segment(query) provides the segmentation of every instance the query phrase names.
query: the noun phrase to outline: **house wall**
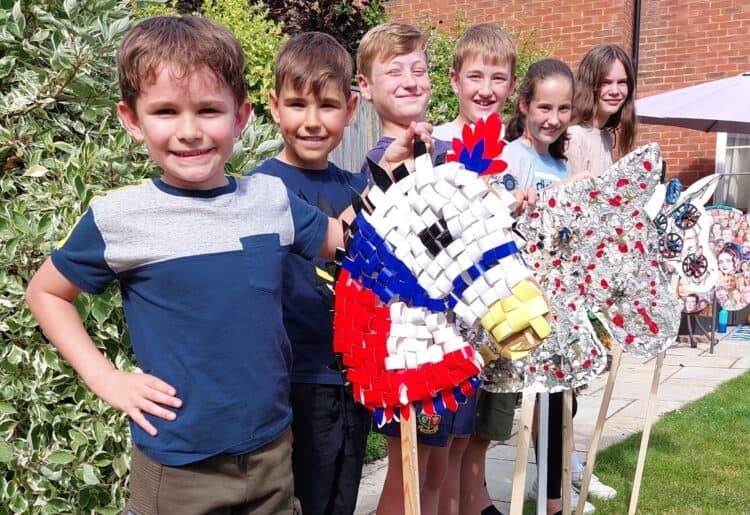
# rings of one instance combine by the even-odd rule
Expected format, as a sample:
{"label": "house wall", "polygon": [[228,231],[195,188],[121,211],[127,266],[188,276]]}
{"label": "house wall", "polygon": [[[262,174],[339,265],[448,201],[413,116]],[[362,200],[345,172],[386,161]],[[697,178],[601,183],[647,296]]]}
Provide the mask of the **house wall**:
{"label": "house wall", "polygon": [[[638,64],[638,98],[750,71],[750,0],[642,0],[641,5],[640,46]],[[552,50],[552,56],[568,63],[574,71],[585,52],[595,44],[615,42],[632,55],[634,0],[609,2],[576,0],[467,0],[389,0],[386,5],[392,18],[421,26],[439,26],[448,31],[455,26],[457,12],[466,24],[495,21],[512,30],[523,32],[533,28],[537,31],[537,43]],[[659,142],[668,165],[668,177],[678,175],[687,184],[714,170],[716,136],[691,130],[651,125],[640,125],[637,144],[653,141]]]}

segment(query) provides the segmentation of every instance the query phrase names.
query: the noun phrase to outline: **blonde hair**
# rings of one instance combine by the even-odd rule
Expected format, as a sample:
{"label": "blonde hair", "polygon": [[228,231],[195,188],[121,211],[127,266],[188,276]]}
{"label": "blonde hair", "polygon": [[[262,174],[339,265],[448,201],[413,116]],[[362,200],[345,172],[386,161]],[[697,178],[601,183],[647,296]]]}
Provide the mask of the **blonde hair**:
{"label": "blonde hair", "polygon": [[351,56],[341,44],[330,35],[320,32],[304,32],[293,37],[285,43],[276,58],[275,65],[275,90],[278,96],[285,84],[291,85],[293,89],[299,93],[306,93],[309,89],[316,97],[320,96],[327,85],[332,83],[341,90],[347,100],[351,97],[351,84],[353,76],[353,68]]}
{"label": "blonde hair", "polygon": [[375,26],[364,35],[359,45],[357,53],[357,71],[369,79],[372,69],[372,65],[375,60],[386,61],[396,56],[407,54],[416,50],[425,52],[426,40],[423,34],[413,26],[406,24],[394,22],[390,22]]}
{"label": "blonde hair", "polygon": [[452,68],[456,73],[460,72],[464,62],[478,56],[494,65],[509,64],[511,73],[515,77],[517,54],[515,44],[507,31],[497,24],[493,23],[483,23],[471,27],[464,32],[457,42],[454,52]]}
{"label": "blonde hair", "polygon": [[247,99],[247,94],[244,78],[245,63],[243,50],[239,42],[227,28],[206,18],[190,16],[156,16],[144,20],[129,30],[117,51],[117,61],[121,98],[131,109],[135,109],[135,105],[143,86],[155,81],[161,65],[168,63],[175,65],[179,74],[178,79],[183,79],[198,68],[205,66],[213,73],[221,85],[230,89],[238,106]]}

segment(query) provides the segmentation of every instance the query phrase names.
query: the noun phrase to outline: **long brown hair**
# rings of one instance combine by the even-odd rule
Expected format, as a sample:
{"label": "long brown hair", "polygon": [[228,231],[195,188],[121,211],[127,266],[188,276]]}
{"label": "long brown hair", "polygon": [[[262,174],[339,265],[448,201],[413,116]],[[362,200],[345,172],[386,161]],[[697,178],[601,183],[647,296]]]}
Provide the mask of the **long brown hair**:
{"label": "long brown hair", "polygon": [[[522,111],[520,106],[522,101],[529,105],[533,101],[537,83],[553,76],[561,76],[568,79],[575,95],[574,77],[571,70],[564,62],[553,59],[544,59],[531,64],[518,89],[518,97],[516,101],[513,114],[506,129],[506,138],[510,141],[517,139],[523,134],[526,124],[526,116]],[[556,159],[566,160],[565,151],[565,144],[568,138],[567,129],[549,146],[549,154]]]}
{"label": "long brown hair", "polygon": [[620,61],[625,69],[627,79],[628,93],[624,102],[620,109],[608,118],[603,128],[609,130],[615,139],[618,152],[621,156],[631,151],[634,145],[636,129],[635,98],[635,78],[631,59],[622,48],[614,44],[604,44],[593,47],[583,58],[577,71],[572,120],[572,124],[591,125],[596,113],[598,91],[612,64],[616,61]]}

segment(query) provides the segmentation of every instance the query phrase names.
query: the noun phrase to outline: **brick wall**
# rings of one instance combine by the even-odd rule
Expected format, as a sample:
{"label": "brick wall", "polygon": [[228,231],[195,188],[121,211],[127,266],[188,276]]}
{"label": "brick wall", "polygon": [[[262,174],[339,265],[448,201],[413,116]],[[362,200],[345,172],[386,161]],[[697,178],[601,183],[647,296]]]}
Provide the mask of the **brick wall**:
{"label": "brick wall", "polygon": [[[638,98],[707,81],[733,76],[750,70],[750,0],[643,0],[641,10],[638,91]],[[508,0],[504,1],[391,0],[387,4],[391,18],[421,25],[454,27],[457,12],[467,24],[495,21],[512,30],[523,31],[536,28],[538,43],[552,50],[553,56],[569,63],[574,70],[582,56],[593,45],[608,42],[616,43],[631,54],[632,46],[634,0],[609,2],[576,0]],[[686,184],[714,170],[715,148],[715,134],[706,134],[691,130],[651,125],[641,125],[637,143],[658,141],[662,147],[670,176],[678,175]]]}

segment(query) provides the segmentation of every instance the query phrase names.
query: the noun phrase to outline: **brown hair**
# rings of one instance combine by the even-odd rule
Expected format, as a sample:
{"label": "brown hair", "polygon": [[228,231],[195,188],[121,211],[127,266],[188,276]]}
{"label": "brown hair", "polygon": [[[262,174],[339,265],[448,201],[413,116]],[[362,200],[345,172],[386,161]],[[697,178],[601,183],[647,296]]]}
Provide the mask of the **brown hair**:
{"label": "brown hair", "polygon": [[628,93],[622,106],[617,112],[609,117],[603,128],[608,129],[615,139],[618,152],[621,156],[626,154],[632,150],[634,144],[636,128],[635,99],[635,77],[631,59],[622,48],[614,44],[602,44],[594,47],[586,53],[581,62],[577,71],[572,124],[590,125],[596,113],[598,91],[612,64],[616,61],[620,61],[625,69],[627,79]]}
{"label": "brown hair", "polygon": [[[513,113],[506,130],[506,136],[509,141],[515,140],[523,134],[526,124],[526,117],[520,106],[522,101],[529,105],[534,100],[536,84],[554,76],[561,76],[568,79],[575,95],[574,78],[572,72],[568,66],[563,61],[552,59],[544,59],[531,64],[518,89],[518,96]],[[556,159],[566,160],[564,149],[568,138],[567,129],[549,146],[549,154]]]}
{"label": "brown hair", "polygon": [[369,79],[373,62],[377,59],[381,61],[386,61],[396,56],[403,55],[418,50],[425,52],[426,40],[423,34],[413,26],[401,23],[390,22],[375,26],[364,35],[359,45],[357,53],[357,64],[358,72]]}
{"label": "brown hair", "polygon": [[483,23],[471,27],[464,32],[457,42],[454,52],[452,68],[456,73],[460,72],[464,62],[479,55],[494,65],[509,64],[511,73],[515,75],[517,57],[515,44],[507,31],[497,24],[493,23]]}
{"label": "brown hair", "polygon": [[297,35],[288,40],[281,49],[275,60],[275,90],[278,96],[285,84],[289,84],[298,92],[303,93],[309,90],[317,97],[322,93],[324,88],[331,82],[341,90],[347,100],[351,97],[351,86],[353,75],[353,66],[351,57],[344,47],[330,35],[320,32],[306,32]]}
{"label": "brown hair", "polygon": [[244,78],[244,54],[240,44],[227,28],[206,18],[190,16],[156,16],[144,20],[129,30],[117,51],[117,64],[122,98],[131,109],[135,109],[136,101],[144,85],[154,81],[161,65],[168,63],[175,65],[179,73],[178,79],[182,79],[198,68],[205,66],[213,73],[220,84],[230,89],[238,105],[245,101],[247,94]]}

